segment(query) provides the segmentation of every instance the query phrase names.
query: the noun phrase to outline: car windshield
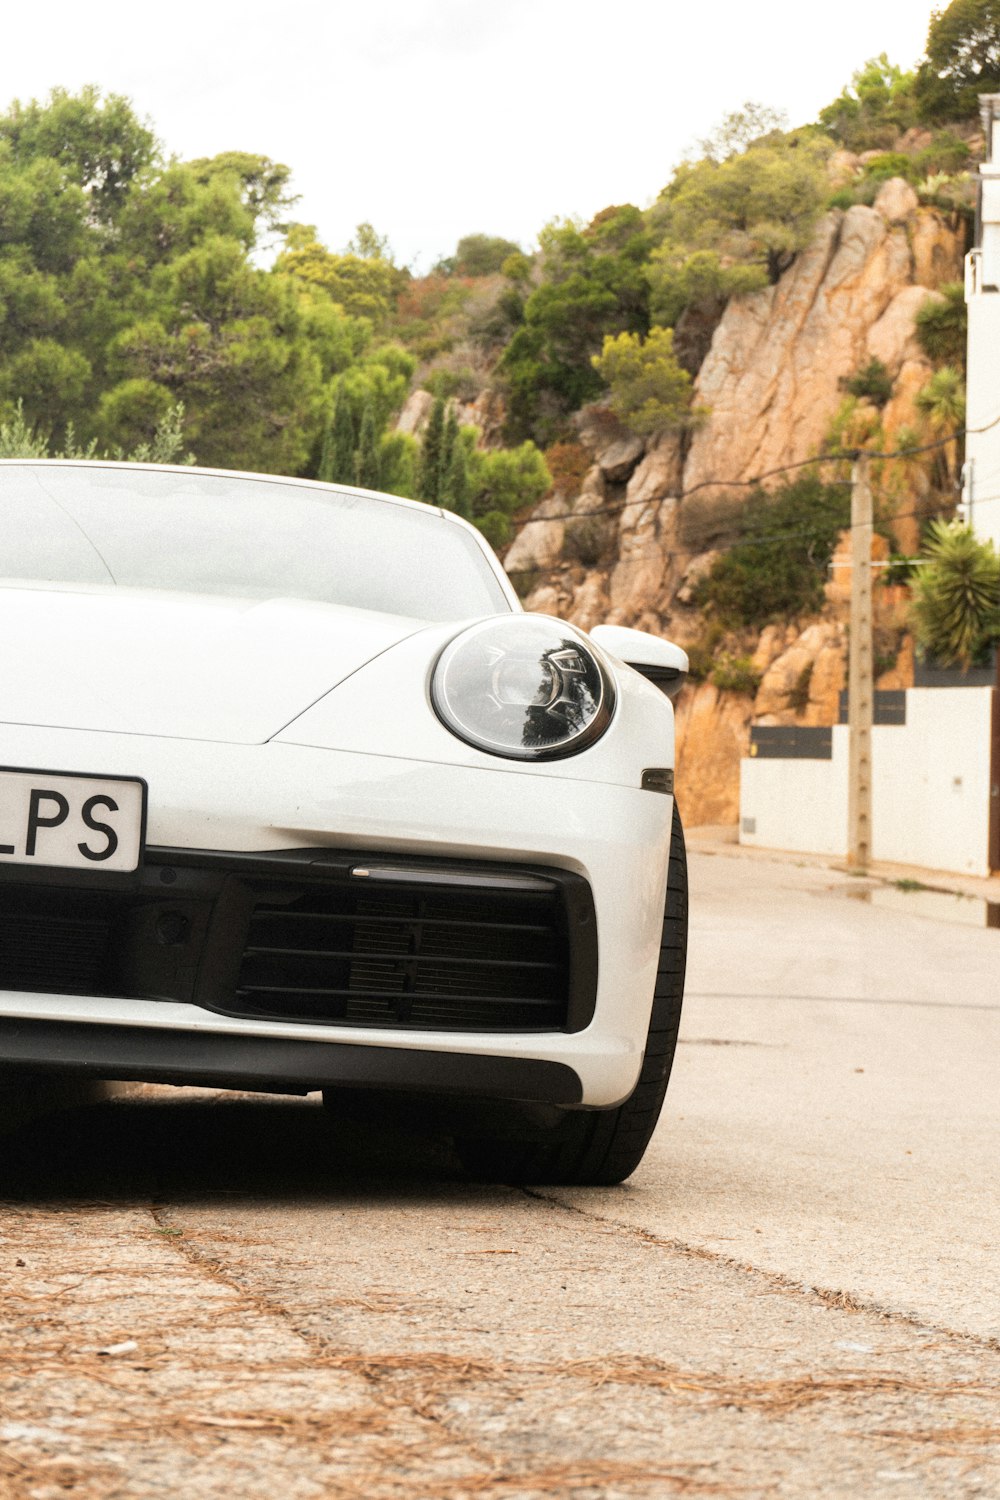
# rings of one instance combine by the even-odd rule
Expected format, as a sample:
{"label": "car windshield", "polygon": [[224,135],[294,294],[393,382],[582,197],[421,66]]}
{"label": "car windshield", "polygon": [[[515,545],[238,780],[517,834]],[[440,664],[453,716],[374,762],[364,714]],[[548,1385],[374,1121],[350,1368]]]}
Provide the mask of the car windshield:
{"label": "car windshield", "polygon": [[464,618],[510,610],[511,604],[475,537],[430,507],[425,510],[364,495],[295,483],[179,470],[146,470],[90,465],[0,464],[0,580],[164,590],[258,599],[290,598],[338,604],[432,621]]}

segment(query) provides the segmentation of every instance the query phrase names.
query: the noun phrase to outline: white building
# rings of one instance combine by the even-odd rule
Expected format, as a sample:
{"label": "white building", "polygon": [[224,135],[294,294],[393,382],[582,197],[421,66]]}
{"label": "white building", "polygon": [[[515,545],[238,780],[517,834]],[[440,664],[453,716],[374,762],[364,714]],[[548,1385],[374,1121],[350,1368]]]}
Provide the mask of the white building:
{"label": "white building", "polygon": [[963,494],[966,516],[976,533],[1000,547],[1000,95],[984,95],[980,97],[987,157],[980,169],[980,188],[976,243],[966,259],[966,297],[968,316],[967,428],[965,480]]}

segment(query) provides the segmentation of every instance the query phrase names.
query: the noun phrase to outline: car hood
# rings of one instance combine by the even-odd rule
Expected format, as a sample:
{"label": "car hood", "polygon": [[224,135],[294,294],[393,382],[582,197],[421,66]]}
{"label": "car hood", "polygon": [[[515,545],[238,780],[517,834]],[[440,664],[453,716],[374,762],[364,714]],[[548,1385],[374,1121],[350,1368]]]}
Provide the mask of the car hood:
{"label": "car hood", "polygon": [[425,628],[426,622],[321,603],[280,600],[253,601],[100,588],[45,588],[0,588],[0,717],[11,723],[242,743],[263,743],[347,677],[394,644]]}

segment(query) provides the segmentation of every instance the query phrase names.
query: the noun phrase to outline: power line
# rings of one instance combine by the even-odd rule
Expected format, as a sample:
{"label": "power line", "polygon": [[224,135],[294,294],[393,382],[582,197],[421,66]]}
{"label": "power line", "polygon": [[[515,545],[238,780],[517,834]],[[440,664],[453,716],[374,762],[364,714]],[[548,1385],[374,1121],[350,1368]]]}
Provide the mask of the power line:
{"label": "power line", "polygon": [[[983,434],[1000,424],[1000,412],[994,419],[979,428],[965,428],[928,443],[887,451],[866,450],[858,448],[813,457],[773,468],[748,479],[704,480],[686,490],[645,501],[627,500],[618,505],[601,507],[586,512],[570,513],[564,516],[532,516],[514,524],[518,533],[528,526],[552,521],[568,524],[621,514],[632,508],[645,509],[682,501],[705,489],[733,489],[758,487],[766,480],[821,464],[853,462],[859,454],[865,453],[870,460],[891,460],[917,456],[940,449],[969,436]],[[851,481],[832,481],[847,485]]]}
{"label": "power line", "polygon": [[[767,546],[776,541],[793,540],[816,540],[816,529],[794,530],[785,529],[754,536],[741,537],[738,542],[739,547]],[[698,555],[697,543],[683,548],[667,549],[657,548],[653,551],[641,553],[637,556],[617,559],[613,565],[615,568],[663,559],[682,557],[692,557]],[[923,519],[926,513],[919,509],[894,512],[887,520],[891,522],[907,519]],[[509,570],[508,576],[515,577],[539,572],[538,567]],[[976,497],[976,504],[987,504],[1000,498],[993,496]],[[850,533],[853,529],[853,523],[846,519],[837,531]],[[848,488],[851,481],[837,481]],[[587,515],[582,515],[577,519],[587,519]]]}

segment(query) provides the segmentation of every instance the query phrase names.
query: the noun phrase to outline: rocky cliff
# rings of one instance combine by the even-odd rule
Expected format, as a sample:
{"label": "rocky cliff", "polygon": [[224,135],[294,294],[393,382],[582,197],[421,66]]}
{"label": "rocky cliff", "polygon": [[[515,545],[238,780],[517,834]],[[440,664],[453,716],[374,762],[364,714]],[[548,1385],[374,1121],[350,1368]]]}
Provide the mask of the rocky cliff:
{"label": "rocky cliff", "polygon": [[[601,621],[632,625],[688,643],[697,638],[703,625],[693,605],[693,588],[732,533],[734,517],[747,494],[746,482],[818,453],[844,397],[844,382],[877,358],[892,379],[892,395],[880,416],[886,442],[919,421],[914,398],[933,372],[915,337],[915,314],[942,284],[961,278],[965,228],[950,216],[919,206],[915,192],[900,178],[885,183],[873,205],[830,211],[819,225],[811,243],[774,286],[728,303],[697,376],[694,400],[710,410],[705,424],[686,436],[663,436],[646,444],[624,431],[605,407],[587,408],[578,419],[578,436],[592,463],[577,493],[556,492],[541,504],[508,551],[504,563],[532,608],[569,618],[586,629]],[[705,684],[687,689],[678,711],[680,796],[688,823],[734,821],[737,815],[739,757],[746,752],[750,721],[833,723],[844,672],[846,591],[842,567],[834,569],[821,618],[769,627],[750,647],[760,684],[755,698]],[[906,660],[896,664],[883,686],[905,683]],[[879,606],[884,624],[896,606],[889,590]],[[915,543],[913,517],[898,538],[905,548]],[[918,489],[927,482],[916,471],[908,482]]]}

